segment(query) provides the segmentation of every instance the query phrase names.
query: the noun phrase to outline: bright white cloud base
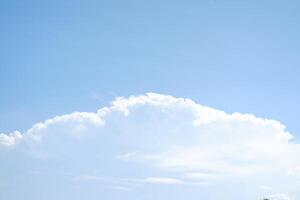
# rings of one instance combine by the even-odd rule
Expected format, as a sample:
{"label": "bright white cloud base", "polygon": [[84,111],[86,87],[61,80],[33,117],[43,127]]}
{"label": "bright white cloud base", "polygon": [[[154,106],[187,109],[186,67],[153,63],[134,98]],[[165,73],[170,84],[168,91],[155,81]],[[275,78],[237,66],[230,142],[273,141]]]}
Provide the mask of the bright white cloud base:
{"label": "bright white cloud base", "polygon": [[[258,118],[253,115],[236,113],[231,114],[198,104],[189,99],[177,98],[166,95],[149,93],[145,95],[126,98],[118,98],[107,107],[101,108],[96,113],[82,112],[75,112],[67,115],[59,116],[34,125],[22,134],[18,131],[8,134],[0,133],[0,162],[4,163],[0,168],[0,179],[4,186],[0,187],[0,191],[9,194],[9,188],[13,186],[23,188],[17,184],[26,183],[24,179],[32,177],[36,180],[30,186],[38,188],[41,180],[46,184],[51,185],[54,176],[60,176],[60,187],[78,187],[85,191],[83,184],[95,184],[104,190],[108,188],[129,193],[145,192],[145,188],[151,189],[155,185],[159,187],[176,187],[176,193],[182,190],[183,200],[187,191],[197,199],[197,195],[209,199],[215,199],[219,197],[223,199],[233,199],[237,198],[250,199],[267,196],[271,199],[299,199],[300,195],[298,191],[300,179],[300,145],[292,141],[293,137],[279,121]],[[168,191],[160,191],[161,196],[168,196]],[[66,196],[67,191],[61,191],[60,196]],[[105,197],[112,200],[117,197]],[[138,198],[148,199],[142,195]],[[91,192],[96,194],[99,189]]]}

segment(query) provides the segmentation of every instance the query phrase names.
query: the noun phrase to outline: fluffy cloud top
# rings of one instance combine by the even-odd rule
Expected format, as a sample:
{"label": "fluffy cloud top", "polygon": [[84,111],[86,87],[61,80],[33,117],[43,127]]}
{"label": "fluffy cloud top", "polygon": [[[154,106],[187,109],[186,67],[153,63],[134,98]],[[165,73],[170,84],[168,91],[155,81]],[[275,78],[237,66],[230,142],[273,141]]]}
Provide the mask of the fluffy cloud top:
{"label": "fluffy cloud top", "polygon": [[[141,179],[137,184],[154,183],[176,185],[194,185],[207,186],[218,185],[217,190],[222,190],[223,185],[229,183],[238,184],[246,180],[251,185],[258,188],[252,190],[261,195],[261,186],[266,184],[280,192],[286,192],[299,198],[295,187],[299,186],[300,164],[299,159],[300,145],[292,141],[293,137],[279,121],[259,118],[250,114],[235,113],[231,114],[198,104],[189,99],[177,98],[166,95],[149,93],[145,95],[126,98],[118,98],[107,107],[101,108],[96,113],[78,112],[56,117],[34,125],[23,133],[16,131],[9,134],[0,133],[0,162],[7,161],[7,167],[12,167],[19,159],[37,160],[28,165],[28,169],[33,168],[43,168],[41,163],[45,162],[49,165],[56,163],[63,167],[67,167],[72,175],[77,176],[82,172],[91,174],[86,176],[100,181],[104,180],[92,174],[99,174],[109,177],[122,177],[128,180]],[[131,181],[112,181],[115,188],[125,188],[132,187]],[[277,196],[270,194],[271,199],[288,199],[286,195]],[[9,182],[6,177],[0,174],[0,178]],[[4,158],[10,154],[9,160]],[[231,194],[227,194],[229,200]],[[271,188],[268,192],[273,192]],[[120,172],[121,167],[124,171]]]}

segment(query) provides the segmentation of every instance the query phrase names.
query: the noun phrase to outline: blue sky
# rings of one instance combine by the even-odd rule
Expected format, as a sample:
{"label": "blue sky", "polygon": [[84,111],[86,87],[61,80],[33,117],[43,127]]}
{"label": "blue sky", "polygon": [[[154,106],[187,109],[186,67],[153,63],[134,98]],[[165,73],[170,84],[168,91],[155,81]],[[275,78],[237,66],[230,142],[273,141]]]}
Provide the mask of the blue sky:
{"label": "blue sky", "polygon": [[[152,92],[191,99],[197,103],[230,113],[251,113],[260,117],[278,120],[287,127],[287,131],[293,134],[295,141],[299,141],[300,129],[298,121],[300,114],[299,99],[300,73],[298,52],[300,47],[300,15],[298,11],[299,1],[224,1],[214,0],[192,1],[40,1],[10,1],[2,0],[0,4],[0,76],[0,132],[7,133],[17,130],[24,134],[35,123],[76,111],[93,112],[107,105],[117,97],[143,94]],[[41,199],[41,195],[48,192],[47,188],[41,188],[40,193],[27,192],[28,199]],[[73,188],[68,185],[68,189],[60,191],[56,199],[67,197]],[[168,196],[167,188],[154,188],[159,196]],[[98,197],[92,187],[76,185],[80,188]],[[184,197],[192,188],[184,188],[178,195]],[[106,197],[112,199],[119,199],[118,192],[115,197]],[[129,195],[127,199],[133,199],[134,193]],[[203,191],[215,191],[211,188]]]}

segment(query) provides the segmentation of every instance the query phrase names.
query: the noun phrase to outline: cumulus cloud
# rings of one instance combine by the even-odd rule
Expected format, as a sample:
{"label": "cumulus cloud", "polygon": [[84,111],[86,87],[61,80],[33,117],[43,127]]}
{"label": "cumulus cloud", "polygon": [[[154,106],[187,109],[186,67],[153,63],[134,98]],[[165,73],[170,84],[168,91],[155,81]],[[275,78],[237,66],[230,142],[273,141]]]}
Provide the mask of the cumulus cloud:
{"label": "cumulus cloud", "polygon": [[8,134],[0,133],[0,145],[5,146],[11,146],[15,145],[18,140],[22,139],[22,135],[19,131],[15,131],[11,133],[7,135]]}
{"label": "cumulus cloud", "polygon": [[[140,179],[145,183],[175,184],[208,182],[219,184],[226,182],[236,182],[247,179],[250,183],[257,184],[258,192],[262,184],[280,185],[275,178],[288,184],[298,185],[299,168],[300,164],[299,159],[300,145],[293,141],[293,135],[287,131],[285,126],[276,120],[263,119],[250,114],[233,113],[229,114],[213,108],[201,105],[189,99],[177,98],[167,95],[149,93],[145,95],[118,98],[109,105],[93,113],[85,112],[76,112],[62,116],[58,116],[36,124],[23,133],[16,131],[9,134],[0,134],[0,154],[5,156],[7,147],[16,153],[10,159],[18,159],[22,156],[27,159],[40,160],[50,163],[57,163],[69,169],[70,173],[80,173],[91,170],[116,176]],[[98,180],[97,176],[80,177],[91,180]],[[140,174],[133,173],[132,169],[141,170]],[[293,191],[292,187],[284,187],[286,191]],[[119,172],[120,167],[124,172]]]}

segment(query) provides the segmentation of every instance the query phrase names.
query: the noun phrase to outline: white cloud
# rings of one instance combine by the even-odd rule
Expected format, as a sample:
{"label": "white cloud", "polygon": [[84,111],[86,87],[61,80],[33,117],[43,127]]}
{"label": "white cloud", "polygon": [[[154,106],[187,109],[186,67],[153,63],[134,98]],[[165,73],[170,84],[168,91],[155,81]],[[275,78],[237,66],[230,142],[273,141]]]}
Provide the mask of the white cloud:
{"label": "white cloud", "polygon": [[194,172],[194,173],[192,172],[190,173],[188,173],[183,176],[187,179],[196,180],[202,180],[206,181],[207,180],[211,181],[212,180],[214,181],[223,179],[223,177],[217,174],[205,173]]}
{"label": "white cloud", "polygon": [[78,177],[75,177],[74,180],[76,181],[102,181],[106,180],[105,178],[93,175],[82,175]]}
{"label": "white cloud", "polygon": [[[110,177],[105,177],[93,175],[82,175],[74,178],[73,179],[74,181],[85,182],[95,182],[108,184],[113,185],[112,188],[118,190],[128,191],[133,189],[142,184],[156,184],[161,185],[159,184],[166,185],[175,185],[190,184],[180,179],[179,179],[167,177],[157,177],[137,178],[130,178]],[[199,184],[197,183],[196,183],[194,184]]]}
{"label": "white cloud", "polygon": [[144,183],[157,184],[169,184],[173,185],[174,183],[174,185],[181,184],[185,184],[185,182],[181,180],[172,178],[158,177],[149,177],[143,180]]}
{"label": "white cloud", "polygon": [[273,195],[269,195],[268,198],[271,200],[290,200],[291,199],[288,195],[284,194],[271,194]]}
{"label": "white cloud", "polygon": [[270,186],[264,186],[266,185],[260,187],[264,190],[270,190],[274,189]]}
{"label": "white cloud", "polygon": [[6,146],[12,146],[16,144],[17,141],[22,139],[22,136],[20,132],[19,131],[15,131],[9,134],[6,134],[0,133],[0,147],[1,145]]}
{"label": "white cloud", "polygon": [[[279,121],[259,118],[253,115],[237,113],[229,114],[219,110],[198,104],[189,99],[180,98],[152,93],[144,95],[118,98],[108,106],[100,109],[96,113],[82,112],[76,112],[62,116],[58,116],[36,124],[22,134],[17,131],[10,134],[0,134],[0,146],[4,148],[11,147],[22,148],[22,152],[26,152],[36,158],[42,158],[64,163],[72,170],[76,166],[83,170],[94,167],[93,170],[101,168],[106,173],[112,174],[117,173],[117,169],[127,166],[123,174],[117,176],[128,176],[132,178],[141,179],[138,175],[131,172],[131,167],[144,168],[143,177],[151,177],[143,180],[148,183],[157,183],[180,184],[188,182],[195,183],[203,181],[214,182],[232,181],[249,179],[260,188],[261,181],[276,182],[275,178],[280,178],[286,183],[291,184],[295,182],[300,173],[299,167],[300,163],[299,159],[300,145],[293,141],[293,137]],[[91,180],[97,180],[97,177],[80,177]],[[169,177],[170,173],[172,178],[157,178],[160,177]]]}
{"label": "white cloud", "polygon": [[131,191],[132,189],[128,187],[120,186],[114,186],[113,189],[123,191]]}

